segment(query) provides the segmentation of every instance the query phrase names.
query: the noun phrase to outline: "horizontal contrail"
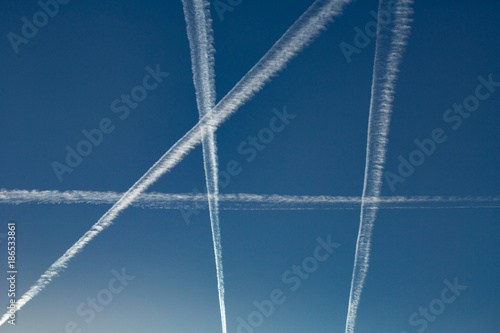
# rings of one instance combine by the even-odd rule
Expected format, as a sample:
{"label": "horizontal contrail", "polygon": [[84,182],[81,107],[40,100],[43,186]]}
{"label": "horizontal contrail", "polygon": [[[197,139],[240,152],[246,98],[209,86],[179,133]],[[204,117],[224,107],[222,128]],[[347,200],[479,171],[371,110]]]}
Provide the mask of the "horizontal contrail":
{"label": "horizontal contrail", "polygon": [[[15,311],[19,310],[29,301],[47,286],[62,270],[66,268],[70,260],[77,254],[97,235],[112,224],[113,220],[162,175],[169,171],[188,155],[193,148],[201,142],[202,136],[208,132],[213,132],[245,103],[261,90],[268,81],[285,67],[288,62],[313,40],[333,17],[340,14],[343,7],[352,0],[337,0],[323,1],[317,0],[311,6],[285,33],[259,61],[231,90],[216,106],[212,111],[201,118],[198,123],[171,147],[82,237],[48,268],[36,282],[15,304]],[[0,319],[0,326],[4,324],[9,317],[9,313],[5,313]]]}
{"label": "horizontal contrail", "polygon": [[377,36],[376,43],[368,127],[365,170],[362,197],[359,232],[357,239],[354,265],[352,277],[345,331],[347,333],[353,333],[355,328],[357,312],[369,265],[372,233],[377,212],[378,204],[365,205],[366,197],[379,197],[382,183],[382,172],[385,164],[387,144],[398,70],[410,33],[410,20],[412,0],[398,0],[392,22],[388,28],[384,28],[382,12],[388,12],[388,0],[380,0],[378,15]]}
{"label": "horizontal contrail", "polygon": [[[294,210],[309,209],[314,210],[337,209],[359,209],[362,201],[360,196],[312,196],[290,195],[265,195],[240,193],[241,194],[218,194],[220,208],[226,210]],[[1,189],[0,194],[0,204],[92,204],[97,205],[101,204],[114,205],[125,193],[89,191],[69,191],[11,190]],[[466,196],[393,196],[391,197],[365,197],[365,205],[371,205],[377,204],[380,209],[448,208],[500,208],[500,197]],[[201,193],[169,194],[162,193],[146,193],[137,197],[132,206],[144,208],[161,209],[208,209],[207,202],[209,195]]]}

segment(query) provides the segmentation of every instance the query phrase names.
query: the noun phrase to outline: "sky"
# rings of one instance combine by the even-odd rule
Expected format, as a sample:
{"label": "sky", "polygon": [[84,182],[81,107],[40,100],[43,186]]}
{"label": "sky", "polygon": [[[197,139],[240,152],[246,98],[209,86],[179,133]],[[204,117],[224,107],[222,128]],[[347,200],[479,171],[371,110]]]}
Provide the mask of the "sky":
{"label": "sky", "polygon": [[[2,14],[0,129],[0,189],[125,192],[199,120],[182,1],[68,1],[25,43],[11,43],[12,33],[22,37],[23,17],[32,22],[41,5],[32,0],[4,4]],[[356,37],[374,18],[378,1],[358,0],[347,5],[341,15],[257,94],[216,130],[221,192],[292,195],[362,196],[369,111],[376,38],[367,36],[363,45]],[[399,68],[384,170],[405,179],[396,183],[384,173],[381,196],[498,196],[500,155],[499,125],[500,87],[483,85],[485,81],[500,82],[499,3],[487,0],[442,2],[420,0],[415,2],[411,34]],[[67,269],[17,313],[15,326],[5,323],[0,331],[21,333],[102,332],[222,332],[209,210],[171,210],[130,207],[71,261]],[[499,332],[500,252],[499,208],[380,209],[375,221],[369,269],[357,315],[355,332]],[[222,210],[220,215],[228,332],[344,332],[360,217],[359,210]],[[211,3],[215,52],[215,84],[218,102],[240,80],[309,6],[313,1],[219,0]],[[20,296],[109,209],[110,205],[23,204],[15,205],[0,203],[1,234],[7,233],[7,222],[16,220],[17,291]],[[148,192],[181,193],[206,192],[202,150],[199,145],[178,165],[149,188]],[[415,141],[428,142],[437,129],[440,142],[409,175],[402,177],[399,165],[419,149]],[[489,93],[466,118],[447,111],[478,92]],[[97,133],[91,151],[68,167],[67,150],[87,149],[85,133]],[[132,93],[137,86],[151,86],[143,100],[128,107],[120,95]],[[278,123],[282,129],[252,151],[250,140]],[[7,279],[0,280],[0,297],[5,313],[9,300]],[[0,238],[2,275],[7,276],[6,238]],[[88,298],[105,300],[93,311]],[[308,268],[311,273],[296,273],[294,265]],[[349,55],[345,50],[347,43],[358,51]],[[313,259],[319,245],[323,261]]]}

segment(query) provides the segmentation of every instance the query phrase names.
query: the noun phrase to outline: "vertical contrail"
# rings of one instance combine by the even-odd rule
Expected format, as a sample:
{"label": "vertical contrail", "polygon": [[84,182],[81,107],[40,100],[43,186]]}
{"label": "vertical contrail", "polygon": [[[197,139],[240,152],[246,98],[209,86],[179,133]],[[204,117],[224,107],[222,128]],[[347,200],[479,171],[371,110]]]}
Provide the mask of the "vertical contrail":
{"label": "vertical contrail", "polygon": [[[217,103],[210,113],[204,116],[155,163],[85,234],[48,268],[28,291],[15,303],[17,311],[38,294],[61,272],[66,268],[70,260],[77,254],[95,237],[106,228],[110,226],[118,215],[129,206],[150,186],[164,174],[177,165],[197,145],[201,142],[202,136],[209,132],[213,132],[245,103],[253,97],[272,77],[285,68],[286,64],[313,40],[333,17],[341,14],[343,6],[353,0],[335,0],[323,1],[317,0],[308,9],[286,32],[246,75],[240,80],[222,100]],[[9,317],[9,313],[5,313],[0,319],[0,326],[4,324]]]}
{"label": "vertical contrail", "polygon": [[366,197],[379,197],[382,183],[382,174],[385,162],[385,157],[392,109],[398,70],[410,33],[410,20],[412,0],[399,0],[396,5],[396,9],[393,15],[392,22],[388,28],[383,26],[388,24],[387,17],[382,17],[382,13],[388,13],[388,0],[380,0],[378,14],[377,37],[376,41],[373,76],[369,117],[367,140],[365,172],[361,206],[360,223],[356,247],[355,259],[350,292],[349,303],[345,332],[350,333],[354,332],[357,311],[369,264],[372,233],[378,205],[366,205]]}
{"label": "vertical contrail", "polygon": [[[215,106],[216,93],[215,84],[214,55],[212,21],[210,15],[210,3],[205,0],[182,0],[187,28],[187,32],[191,53],[192,69],[198,109],[200,118],[209,113]],[[215,258],[217,280],[222,329],[223,333],[227,333],[226,315],[224,295],[225,294],[222,255],[222,245],[220,229],[219,208],[218,165],[216,138],[215,132],[206,131],[202,135],[202,145],[204,166],[208,197],[208,201]]]}

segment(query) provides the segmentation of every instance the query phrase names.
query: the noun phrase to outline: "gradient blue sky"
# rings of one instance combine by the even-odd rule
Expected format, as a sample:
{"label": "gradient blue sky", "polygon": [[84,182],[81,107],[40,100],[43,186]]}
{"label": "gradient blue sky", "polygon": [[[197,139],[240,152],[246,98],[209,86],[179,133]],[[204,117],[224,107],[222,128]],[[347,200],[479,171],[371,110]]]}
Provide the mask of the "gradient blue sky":
{"label": "gradient blue sky", "polygon": [[[0,165],[0,188],[12,189],[126,191],[148,168],[198,120],[182,1],[73,1],[64,6],[16,55],[6,37],[9,32],[20,33],[23,15],[30,18],[40,9],[36,1],[8,2],[2,6],[1,80]],[[375,40],[347,63],[338,44],[342,42],[353,44],[355,26],[363,29],[377,6],[377,1],[357,0],[280,74],[217,131],[221,169],[230,160],[240,161],[243,170],[220,192],[304,195],[361,195],[365,163],[366,135]],[[203,211],[187,225],[178,211],[129,208],[76,258],[65,272],[19,312],[16,327],[5,324],[0,331],[60,333],[68,321],[75,321],[83,332],[221,332],[213,251],[208,211]],[[499,2],[485,0],[440,2],[417,0],[411,37],[400,69],[385,169],[396,172],[399,154],[407,157],[415,148],[414,139],[426,139],[434,128],[442,127],[450,137],[393,193],[385,182],[381,195],[498,195],[500,89],[491,95],[455,132],[442,119],[444,111],[474,92],[480,75],[500,81],[500,47]],[[440,295],[445,279],[456,279],[469,288],[426,328],[425,332],[499,332],[500,225],[498,209],[434,209],[430,210],[385,210],[378,213],[374,234],[371,264],[358,314],[357,332],[418,332],[407,320],[411,314]],[[228,331],[237,332],[237,317],[246,318],[255,308],[252,302],[266,300],[273,289],[282,289],[288,299],[254,332],[344,332],[359,217],[359,210],[345,211],[223,211],[221,217]],[[216,55],[216,85],[218,98],[223,97],[307,8],[312,1],[245,0],[221,19],[213,12]],[[18,290],[22,293],[109,208],[104,206],[74,205],[0,205],[3,234],[10,219],[18,222]],[[197,148],[171,172],[161,178],[150,190],[183,194],[205,186],[201,147]],[[103,118],[110,118],[116,128],[60,183],[50,163],[64,160],[66,145],[73,147],[84,138],[80,131],[94,129]],[[107,286],[112,270],[123,268],[136,278],[89,324],[74,312],[78,305]],[[123,121],[109,108],[112,101],[142,82],[147,66],[158,66],[170,75]],[[313,253],[317,237],[328,237],[342,246],[293,292],[282,280],[283,273]],[[239,144],[269,125],[273,108],[284,108],[297,117],[249,164],[237,150]],[[7,282],[0,280],[0,300],[7,305]],[[0,267],[5,271],[6,255],[2,248]]]}

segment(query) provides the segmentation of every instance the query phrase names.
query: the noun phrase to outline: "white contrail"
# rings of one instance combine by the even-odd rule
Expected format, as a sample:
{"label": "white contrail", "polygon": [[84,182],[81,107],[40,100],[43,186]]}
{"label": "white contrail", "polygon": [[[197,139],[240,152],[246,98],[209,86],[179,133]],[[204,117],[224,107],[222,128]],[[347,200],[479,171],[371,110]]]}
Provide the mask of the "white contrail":
{"label": "white contrail", "polygon": [[[219,194],[220,209],[229,210],[290,210],[313,209],[319,210],[326,209],[360,209],[362,200],[360,196],[328,196],[280,195],[274,194],[266,195],[239,193],[240,194]],[[125,193],[88,191],[66,191],[12,190],[0,189],[0,204],[99,204],[114,205]],[[454,208],[500,208],[500,197],[466,196],[393,196],[391,197],[364,197],[365,205],[376,205],[380,209]],[[153,192],[139,195],[131,205],[138,207],[158,209],[207,209],[208,195],[203,193],[170,194]]]}
{"label": "white contrail", "polygon": [[398,0],[391,27],[384,29],[381,13],[388,12],[387,0],[380,0],[379,6],[376,44],[368,128],[364,183],[362,197],[360,221],[350,293],[345,332],[350,333],[354,332],[355,322],[361,294],[365,281],[369,263],[372,233],[377,210],[377,205],[366,206],[365,201],[366,196],[377,198],[380,194],[390,122],[398,70],[410,33],[410,20],[412,0]]}
{"label": "white contrail", "polygon": [[[215,100],[216,96],[215,85],[214,55],[212,22],[210,15],[210,3],[205,0],[182,0],[187,28],[187,34],[191,51],[192,71],[198,109],[200,118],[209,113],[215,106]],[[225,294],[222,255],[222,244],[220,226],[218,196],[219,192],[218,181],[218,164],[215,132],[208,131],[203,134],[202,143],[203,159],[208,196],[209,212],[214,250],[218,291],[221,318],[222,332],[227,333],[226,315],[224,295]]]}
{"label": "white contrail", "polygon": [[[335,0],[323,1],[317,0],[307,10],[285,33],[259,61],[231,90],[215,107],[210,113],[202,117],[194,127],[190,130],[167,151],[86,233],[57,260],[50,267],[24,295],[15,303],[17,311],[42,290],[65,268],[70,260],[78,253],[96,236],[103,230],[108,227],[121,211],[125,209],[143,192],[161,176],[172,169],[176,165],[201,141],[202,136],[208,132],[213,132],[231,115],[240,107],[250,99],[274,76],[285,67],[288,62],[315,38],[326,25],[335,15],[339,15],[344,5],[353,0]],[[10,317],[7,312],[0,319],[0,326]]]}

